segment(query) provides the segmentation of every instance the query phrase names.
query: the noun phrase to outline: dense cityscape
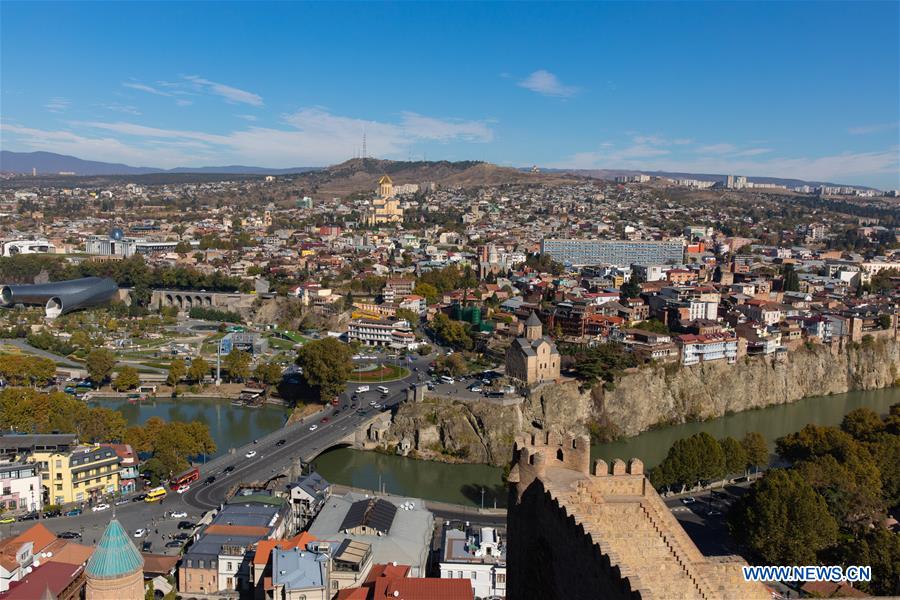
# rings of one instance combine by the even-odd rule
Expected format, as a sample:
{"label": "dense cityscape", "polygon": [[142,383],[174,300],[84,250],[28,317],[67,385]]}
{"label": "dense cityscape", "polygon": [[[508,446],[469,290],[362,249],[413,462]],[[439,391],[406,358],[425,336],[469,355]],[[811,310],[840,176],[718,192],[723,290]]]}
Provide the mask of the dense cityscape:
{"label": "dense cityscape", "polygon": [[[323,102],[283,100],[258,81],[259,94],[191,74],[164,81],[117,75],[119,92],[78,114],[78,94],[54,95],[36,109],[20,97],[43,87],[18,65],[33,42],[21,37],[46,18],[24,2],[3,3],[4,135],[0,160],[0,600],[460,600],[900,597],[900,151],[847,142],[840,154],[816,156],[810,147],[765,159],[780,142],[771,130],[744,132],[745,143],[704,143],[705,132],[667,136],[626,131],[628,149],[610,140],[585,153],[565,111],[579,114],[581,97],[622,92],[606,75],[560,77],[544,69],[496,75],[498,94],[527,94],[553,104],[549,111],[512,100],[501,117],[433,117],[407,110],[370,119],[344,117]],[[575,24],[640,10],[652,24],[675,5],[532,5],[520,15],[507,6],[422,4],[401,17],[386,3],[334,6],[285,3],[268,7],[298,18],[391,18],[413,39],[425,34],[411,24],[476,16],[520,31],[551,15],[550,37],[561,41],[564,22],[574,30],[565,52],[600,44]],[[845,127],[850,140],[897,138],[897,69],[884,104],[870,107],[873,125]],[[173,32],[214,6],[187,3],[109,8],[133,26],[179,13]],[[828,24],[857,18],[897,33],[898,4],[864,2],[859,17],[842,3],[816,6]],[[414,88],[402,77],[376,79],[386,102],[403,107],[437,94],[425,73]],[[560,119],[561,130],[531,146],[506,130],[521,111]],[[726,19],[730,10],[785,23],[789,5],[685,5],[696,16]],[[216,45],[226,25],[250,17],[250,4],[233,3],[199,28]],[[98,7],[73,3],[47,21],[56,29],[67,17],[92,30]],[[205,102],[207,112],[179,131],[167,118]],[[339,54],[322,64],[382,60],[387,47],[367,57]],[[269,56],[242,38],[223,52]],[[878,57],[885,73],[900,61],[897,48]],[[212,124],[227,118],[247,123],[227,134]],[[38,65],[61,58],[61,47],[34,55]],[[72,63],[72,73],[96,74],[96,66]],[[518,123],[517,128],[537,137],[544,126]],[[558,140],[566,143],[565,155],[545,154]],[[265,121],[270,108],[289,129]],[[89,111],[119,112],[113,123]],[[720,39],[724,54],[745,55]],[[689,55],[699,66],[719,59]],[[782,67],[809,63],[799,54]],[[634,48],[616,33],[617,48]]]}

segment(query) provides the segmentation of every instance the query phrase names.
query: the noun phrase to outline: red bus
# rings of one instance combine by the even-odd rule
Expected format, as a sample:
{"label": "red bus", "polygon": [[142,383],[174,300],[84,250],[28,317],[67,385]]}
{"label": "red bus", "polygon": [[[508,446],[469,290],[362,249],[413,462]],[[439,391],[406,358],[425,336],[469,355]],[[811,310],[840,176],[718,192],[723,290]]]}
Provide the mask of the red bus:
{"label": "red bus", "polygon": [[184,472],[173,478],[170,482],[170,488],[175,491],[180,485],[189,484],[199,479],[200,473],[198,468],[194,467]]}

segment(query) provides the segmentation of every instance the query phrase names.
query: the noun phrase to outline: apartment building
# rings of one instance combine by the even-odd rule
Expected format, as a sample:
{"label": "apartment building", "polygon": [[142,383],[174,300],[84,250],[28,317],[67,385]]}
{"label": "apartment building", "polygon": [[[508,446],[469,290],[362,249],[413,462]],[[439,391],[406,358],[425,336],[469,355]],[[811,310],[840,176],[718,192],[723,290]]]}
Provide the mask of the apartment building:
{"label": "apartment building", "polygon": [[730,364],[736,362],[738,347],[737,339],[733,333],[710,333],[701,335],[693,334],[677,335],[676,342],[681,352],[681,364],[685,366],[695,365],[704,362],[719,360],[725,360]]}
{"label": "apartment building", "polygon": [[473,528],[469,527],[464,530],[451,528],[445,530],[440,551],[440,577],[444,579],[469,579],[476,599],[501,598],[506,597],[506,550],[496,530],[490,527]]}
{"label": "apartment building", "polygon": [[361,318],[350,321],[348,328],[348,337],[350,341],[356,340],[364,345],[400,348],[407,348],[416,340],[407,320],[385,320]]}
{"label": "apartment building", "polygon": [[596,240],[574,239],[556,239],[544,238],[541,244],[541,252],[550,256],[556,261],[574,266],[584,266],[605,264],[622,266],[635,264],[640,265],[651,265],[681,263],[683,259],[684,240],[680,238],[662,241],[648,240]]}
{"label": "apartment building", "polygon": [[386,280],[383,294],[385,303],[393,303],[397,300],[406,296],[413,294],[415,285],[415,279],[407,278],[390,278]]}
{"label": "apartment building", "polygon": [[87,445],[35,451],[30,455],[29,460],[39,465],[44,493],[51,504],[63,504],[79,502],[87,502],[118,491],[120,483],[120,458],[110,446]]}
{"label": "apartment building", "polygon": [[41,480],[36,464],[16,461],[0,461],[0,512],[35,511],[41,511],[43,504],[43,498]]}

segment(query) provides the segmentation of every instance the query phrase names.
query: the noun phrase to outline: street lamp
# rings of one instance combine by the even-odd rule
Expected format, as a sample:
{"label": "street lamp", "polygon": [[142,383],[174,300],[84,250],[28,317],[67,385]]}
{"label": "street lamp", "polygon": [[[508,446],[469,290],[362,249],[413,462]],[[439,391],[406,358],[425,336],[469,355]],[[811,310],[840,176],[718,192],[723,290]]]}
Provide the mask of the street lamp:
{"label": "street lamp", "polygon": [[485,489],[483,486],[481,489],[481,508],[483,511],[484,507],[484,499]]}

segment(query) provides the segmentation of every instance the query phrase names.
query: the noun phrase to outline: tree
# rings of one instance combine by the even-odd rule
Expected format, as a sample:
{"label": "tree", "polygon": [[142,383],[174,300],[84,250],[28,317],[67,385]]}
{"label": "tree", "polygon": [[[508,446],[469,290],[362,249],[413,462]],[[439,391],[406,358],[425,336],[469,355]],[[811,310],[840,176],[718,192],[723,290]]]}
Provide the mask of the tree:
{"label": "tree", "polygon": [[413,328],[418,324],[420,320],[420,316],[416,312],[409,309],[398,309],[396,312],[396,317],[400,319],[406,320]]}
{"label": "tree", "polygon": [[298,352],[296,364],[302,368],[304,377],[309,384],[318,388],[321,399],[326,401],[342,392],[347,380],[353,371],[352,350],[346,345],[333,338],[328,337],[305,344]]}
{"label": "tree", "polygon": [[193,359],[188,371],[188,378],[192,381],[202,384],[204,379],[210,372],[210,367],[206,360],[201,356],[198,356]]}
{"label": "tree", "polygon": [[794,268],[794,264],[787,264],[784,268],[782,287],[783,291],[799,291],[799,278]]}
{"label": "tree", "polygon": [[900,535],[880,527],[855,536],[850,537],[832,552],[828,553],[828,563],[846,565],[867,565],[872,567],[872,580],[868,582],[857,582],[854,586],[867,593],[879,596],[896,596],[900,587]]}
{"label": "tree", "polygon": [[741,439],[741,444],[745,452],[747,461],[746,465],[757,469],[762,466],[768,466],[770,458],[768,446],[764,437],[760,432],[749,432]]}
{"label": "tree", "polygon": [[729,528],[732,535],[741,545],[749,550],[756,562],[775,565],[804,565],[815,564],[817,552],[834,544],[837,540],[838,526],[833,516],[829,512],[825,501],[795,470],[771,469],[766,477],[750,488],[750,492],[735,504],[729,514]]}
{"label": "tree", "polygon": [[885,426],[879,415],[869,408],[862,407],[852,411],[845,416],[840,426],[842,430],[850,435],[857,440],[864,442],[874,440],[883,431]]}
{"label": "tree", "polygon": [[187,457],[212,454],[216,451],[216,445],[211,436],[207,425],[199,421],[185,422],[178,421],[166,422],[158,417],[151,417],[144,425],[129,428],[124,436],[126,440],[136,451],[152,454],[152,458],[145,463],[144,468],[152,472],[157,480],[166,480],[188,467]]}
{"label": "tree", "polygon": [[642,290],[640,284],[633,280],[630,280],[623,283],[620,288],[620,298],[622,299],[635,298],[639,296]]}
{"label": "tree", "polygon": [[729,436],[719,441],[724,453],[725,459],[725,473],[730,474],[741,473],[745,471],[748,461],[746,451],[739,441]]}
{"label": "tree", "polygon": [[276,362],[259,362],[254,371],[254,378],[260,382],[269,385],[274,385],[279,383],[282,378],[282,369]]}
{"label": "tree", "polygon": [[131,366],[124,366],[119,371],[113,384],[115,390],[120,392],[132,389],[140,385],[140,377],[137,369]]}
{"label": "tree", "polygon": [[415,287],[415,293],[425,298],[428,305],[429,304],[434,304],[437,300],[439,292],[435,286],[429,283],[419,281]]}
{"label": "tree", "polygon": [[55,376],[56,364],[50,359],[22,354],[0,354],[0,376],[12,386],[27,386],[31,385],[43,387]]}
{"label": "tree", "polygon": [[223,365],[227,370],[232,381],[237,380],[244,380],[250,375],[250,368],[251,358],[249,354],[234,347],[223,359]]}
{"label": "tree", "polygon": [[868,451],[860,446],[840,461],[831,454],[816,456],[793,465],[795,470],[824,498],[831,514],[843,525],[867,525],[879,520],[883,510],[881,474]]}
{"label": "tree", "polygon": [[465,326],[462,322],[451,320],[445,313],[438,313],[435,317],[432,323],[432,329],[439,340],[445,344],[457,350],[470,350],[474,344]]}
{"label": "tree", "polygon": [[716,479],[725,473],[725,455],[723,449],[715,439],[706,432],[701,432],[686,438],[682,438],[673,443],[665,459],[651,474],[651,478],[655,486],[660,487],[684,486],[696,484],[702,480]]}
{"label": "tree", "polygon": [[876,321],[878,325],[882,329],[890,329],[892,322],[891,316],[887,314],[882,314],[877,317]]}
{"label": "tree", "polygon": [[637,366],[637,361],[634,353],[628,351],[621,343],[609,342],[579,351],[574,357],[575,361],[575,371],[584,382],[586,387],[590,387],[593,383],[599,380],[612,383],[627,369]]}
{"label": "tree", "polygon": [[91,381],[101,386],[111,374],[116,362],[115,355],[110,351],[104,348],[98,348],[91,351],[86,358],[86,367]]}
{"label": "tree", "polygon": [[174,387],[187,375],[187,368],[184,360],[180,358],[176,358],[171,361],[168,372],[166,382],[169,386]]}

